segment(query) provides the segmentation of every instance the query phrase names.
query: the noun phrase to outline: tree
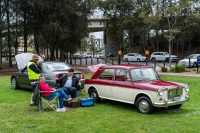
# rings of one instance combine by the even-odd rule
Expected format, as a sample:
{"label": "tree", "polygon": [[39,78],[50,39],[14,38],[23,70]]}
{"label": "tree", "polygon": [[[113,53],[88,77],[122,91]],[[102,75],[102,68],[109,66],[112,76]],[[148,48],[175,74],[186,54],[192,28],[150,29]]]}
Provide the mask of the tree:
{"label": "tree", "polygon": [[5,4],[5,0],[0,0],[0,69],[2,69],[2,32],[4,23],[3,19],[5,15],[6,8],[4,7],[6,7]]}
{"label": "tree", "polygon": [[11,44],[10,39],[11,41],[10,32],[10,0],[7,0],[6,5],[6,11],[7,17],[6,15],[7,21],[7,39],[8,37],[7,42],[8,40],[7,44],[8,42],[8,46],[9,52],[8,50],[9,54],[9,66],[12,67],[12,63],[11,50]]}

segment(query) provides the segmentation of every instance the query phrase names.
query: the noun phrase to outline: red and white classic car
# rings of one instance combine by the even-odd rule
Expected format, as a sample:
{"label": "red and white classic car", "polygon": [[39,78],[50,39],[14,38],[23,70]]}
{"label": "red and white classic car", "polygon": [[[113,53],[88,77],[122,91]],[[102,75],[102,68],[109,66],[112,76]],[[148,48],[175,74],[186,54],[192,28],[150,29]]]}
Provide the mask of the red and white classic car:
{"label": "red and white classic car", "polygon": [[155,69],[149,66],[137,65],[112,65],[108,66],[103,66],[99,68],[96,72],[90,79],[86,79],[84,89],[88,92],[89,96],[94,98],[96,103],[102,99],[108,99],[128,103],[136,105],[137,110],[141,113],[147,114],[152,112],[154,107],[167,107],[180,108],[183,103],[189,100],[188,94],[189,90],[188,85],[180,83],[172,82],[165,81],[161,80]]}

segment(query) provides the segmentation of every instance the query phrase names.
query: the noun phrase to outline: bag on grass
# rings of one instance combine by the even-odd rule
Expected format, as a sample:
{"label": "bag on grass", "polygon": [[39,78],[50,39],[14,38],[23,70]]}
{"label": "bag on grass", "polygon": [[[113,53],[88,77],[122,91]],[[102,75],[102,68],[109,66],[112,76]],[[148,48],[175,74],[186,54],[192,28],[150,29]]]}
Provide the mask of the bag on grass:
{"label": "bag on grass", "polygon": [[65,101],[64,104],[68,107],[76,108],[80,106],[80,105],[79,101]]}
{"label": "bag on grass", "polygon": [[94,99],[92,98],[79,98],[80,106],[84,107],[89,106],[93,106],[94,104]]}

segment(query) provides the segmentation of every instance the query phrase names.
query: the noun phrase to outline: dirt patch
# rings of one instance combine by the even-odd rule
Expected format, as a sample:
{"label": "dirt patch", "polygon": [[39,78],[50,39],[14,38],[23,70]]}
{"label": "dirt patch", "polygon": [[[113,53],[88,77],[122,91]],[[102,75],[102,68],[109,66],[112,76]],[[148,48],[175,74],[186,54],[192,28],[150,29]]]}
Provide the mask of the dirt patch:
{"label": "dirt patch", "polygon": [[13,67],[8,67],[1,70],[0,71],[0,76],[3,75],[13,75],[11,74],[18,71],[18,69],[16,65],[13,65]]}

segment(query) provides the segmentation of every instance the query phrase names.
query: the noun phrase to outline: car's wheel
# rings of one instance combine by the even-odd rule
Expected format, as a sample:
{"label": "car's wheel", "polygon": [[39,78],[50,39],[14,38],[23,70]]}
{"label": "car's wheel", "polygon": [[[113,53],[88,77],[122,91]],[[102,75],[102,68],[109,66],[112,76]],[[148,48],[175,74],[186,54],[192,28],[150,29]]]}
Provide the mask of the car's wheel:
{"label": "car's wheel", "polygon": [[136,101],[136,105],[137,111],[144,114],[148,114],[152,113],[153,109],[153,106],[151,100],[146,96],[143,96],[139,97]]}
{"label": "car's wheel", "polygon": [[89,97],[93,98],[94,100],[94,102],[100,102],[101,100],[99,96],[97,91],[95,90],[97,89],[92,89],[87,93],[89,93]]}
{"label": "car's wheel", "polygon": [[177,105],[170,106],[167,108],[172,109],[177,109],[181,108],[182,104],[179,104]]}
{"label": "car's wheel", "polygon": [[193,64],[194,69],[195,68],[197,67],[197,63],[195,61]]}
{"label": "car's wheel", "polygon": [[12,89],[17,90],[15,89],[19,89],[19,85],[15,77],[14,76],[11,80],[11,85]]}
{"label": "car's wheel", "polygon": [[151,59],[152,62],[156,62],[156,58],[154,57],[152,58]]}
{"label": "car's wheel", "polygon": [[128,58],[125,58],[125,62],[128,62]]}
{"label": "car's wheel", "polygon": [[137,62],[140,62],[140,58],[139,59],[138,57]]}

